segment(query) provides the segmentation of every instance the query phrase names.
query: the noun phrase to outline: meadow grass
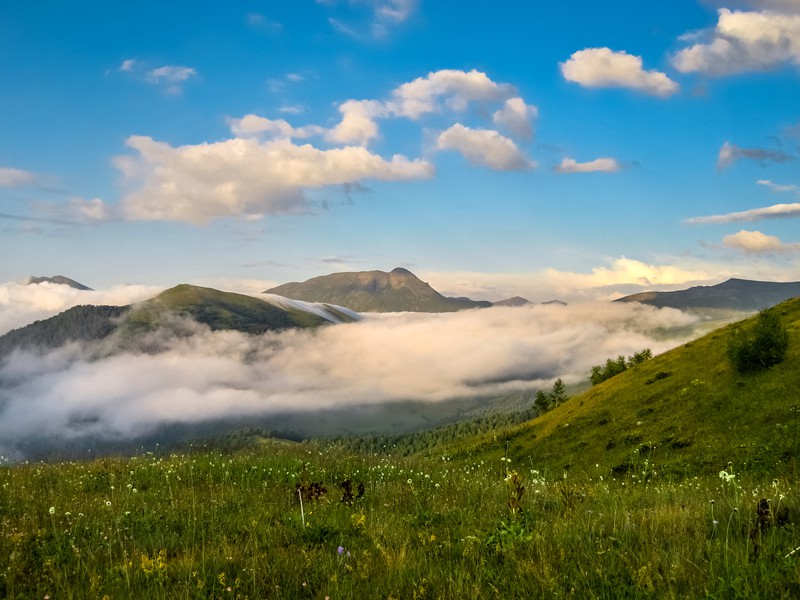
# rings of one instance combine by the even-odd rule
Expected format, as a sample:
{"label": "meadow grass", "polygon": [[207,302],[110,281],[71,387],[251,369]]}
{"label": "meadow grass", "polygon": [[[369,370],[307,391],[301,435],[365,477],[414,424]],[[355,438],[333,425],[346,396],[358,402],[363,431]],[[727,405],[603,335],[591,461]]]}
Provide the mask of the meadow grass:
{"label": "meadow grass", "polygon": [[[0,467],[0,598],[518,598],[791,598],[800,595],[800,545],[798,486],[792,478],[735,473],[735,465],[718,474],[667,480],[646,464],[615,478],[609,466],[597,465],[594,472],[577,476],[537,471],[535,464],[442,455],[407,458],[357,454],[336,445],[308,444],[268,444],[259,450],[227,454],[200,450],[178,454],[109,458],[86,462],[36,463]],[[769,499],[769,512],[756,511],[760,500]]]}

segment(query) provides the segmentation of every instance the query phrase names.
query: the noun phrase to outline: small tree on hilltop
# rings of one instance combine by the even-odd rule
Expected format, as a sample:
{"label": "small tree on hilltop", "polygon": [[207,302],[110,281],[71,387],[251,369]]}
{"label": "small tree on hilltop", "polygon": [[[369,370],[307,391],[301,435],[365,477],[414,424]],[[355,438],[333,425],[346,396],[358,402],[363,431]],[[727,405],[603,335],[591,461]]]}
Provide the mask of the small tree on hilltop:
{"label": "small tree on hilltop", "polygon": [[739,328],[735,329],[728,345],[728,357],[735,370],[743,374],[751,374],[759,372],[782,362],[785,358],[789,341],[788,331],[784,326],[775,311],[764,310],[759,313],[755,324],[748,332]]}

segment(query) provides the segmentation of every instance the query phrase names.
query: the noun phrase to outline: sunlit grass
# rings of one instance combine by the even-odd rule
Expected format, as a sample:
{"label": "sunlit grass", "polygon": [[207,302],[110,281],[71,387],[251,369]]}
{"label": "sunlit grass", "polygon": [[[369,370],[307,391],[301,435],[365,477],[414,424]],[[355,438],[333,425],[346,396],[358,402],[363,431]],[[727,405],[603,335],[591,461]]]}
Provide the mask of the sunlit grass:
{"label": "sunlit grass", "polygon": [[[789,598],[800,594],[800,554],[790,554],[800,543],[798,488],[792,479],[753,478],[730,467],[725,474],[667,481],[648,468],[616,478],[601,464],[587,477],[543,472],[507,460],[453,459],[443,455],[412,459],[355,455],[339,448],[309,445],[268,447],[256,453],[221,454],[205,452],[66,463],[7,466],[0,469],[0,596],[8,598],[323,598],[740,597]],[[297,485],[308,487],[314,482],[317,493],[304,499],[302,511]],[[757,506],[762,498],[770,501],[769,515],[758,517]],[[348,480],[353,494],[347,494],[343,482]]]}

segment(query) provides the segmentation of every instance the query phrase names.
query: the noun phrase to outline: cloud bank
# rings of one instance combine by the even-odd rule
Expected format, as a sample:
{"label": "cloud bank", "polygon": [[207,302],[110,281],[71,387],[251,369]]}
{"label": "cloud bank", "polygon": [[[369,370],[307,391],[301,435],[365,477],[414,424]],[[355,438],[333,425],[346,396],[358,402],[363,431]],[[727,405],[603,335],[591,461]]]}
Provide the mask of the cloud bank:
{"label": "cloud bank", "polygon": [[9,447],[32,436],[78,437],[88,435],[117,439],[145,434],[161,424],[202,422],[215,419],[367,405],[408,400],[435,402],[456,397],[503,393],[523,385],[529,388],[549,386],[557,376],[569,382],[585,379],[591,366],[606,358],[650,347],[656,354],[683,341],[675,338],[665,342],[664,331],[683,332],[696,321],[680,311],[633,304],[605,305],[545,306],[482,309],[445,314],[402,314],[371,316],[360,322],[330,326],[313,331],[295,330],[252,337],[235,332],[213,332],[200,328],[193,337],[164,341],[166,350],[158,354],[126,353],[86,361],[89,350],[72,345],[43,357],[17,353],[0,367],[0,447]]}

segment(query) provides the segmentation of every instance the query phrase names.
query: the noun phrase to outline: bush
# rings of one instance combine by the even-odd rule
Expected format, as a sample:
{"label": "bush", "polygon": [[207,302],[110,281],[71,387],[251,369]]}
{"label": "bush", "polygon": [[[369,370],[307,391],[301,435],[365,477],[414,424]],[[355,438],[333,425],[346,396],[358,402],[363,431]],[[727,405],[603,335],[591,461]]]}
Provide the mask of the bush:
{"label": "bush", "polygon": [[748,332],[738,327],[734,332],[728,344],[728,357],[735,370],[742,374],[751,374],[759,372],[782,362],[785,358],[788,347],[788,333],[777,314],[773,311],[765,310],[760,312],[755,324]]}
{"label": "bush", "polygon": [[626,359],[622,354],[615,359],[608,358],[605,365],[596,365],[591,368],[590,379],[591,385],[596,385],[611,378],[628,369],[638,365],[652,358],[652,353],[650,349],[646,348],[630,356]]}

